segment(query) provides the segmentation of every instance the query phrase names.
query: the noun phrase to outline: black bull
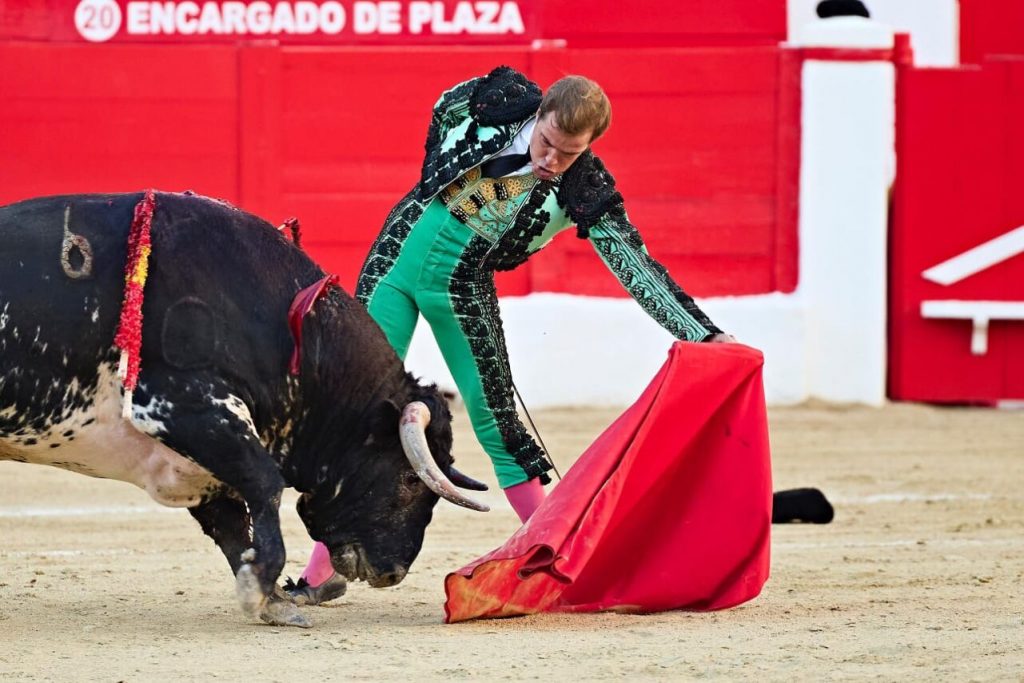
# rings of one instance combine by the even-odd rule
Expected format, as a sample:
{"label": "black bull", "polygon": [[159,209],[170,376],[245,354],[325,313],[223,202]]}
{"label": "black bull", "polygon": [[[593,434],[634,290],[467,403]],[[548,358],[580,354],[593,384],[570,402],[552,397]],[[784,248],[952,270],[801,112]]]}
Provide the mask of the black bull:
{"label": "black bull", "polygon": [[[197,196],[157,193],[152,225],[152,245],[143,308],[141,370],[128,421],[121,417],[122,389],[116,374],[119,351],[112,345],[122,307],[128,233],[140,194],[63,196],[29,200],[0,209],[0,459],[44,464],[137,484],[162,504],[186,507],[229,560],[244,611],[271,623],[309,625],[276,587],[286,556],[277,513],[283,487],[301,491],[298,509],[311,537],[327,544],[337,570],[382,587],[400,582],[419,551],[438,496],[452,490],[448,479],[473,487],[452,468],[450,412],[435,387],[423,387],[407,374],[383,333],[358,303],[335,287],[315,304],[303,323],[301,369],[296,376],[287,372],[294,344],[286,319],[295,293],[323,277],[323,271],[268,223],[223,203]],[[399,421],[405,406],[429,409],[428,425],[418,431],[435,481],[414,470],[399,438]]]}

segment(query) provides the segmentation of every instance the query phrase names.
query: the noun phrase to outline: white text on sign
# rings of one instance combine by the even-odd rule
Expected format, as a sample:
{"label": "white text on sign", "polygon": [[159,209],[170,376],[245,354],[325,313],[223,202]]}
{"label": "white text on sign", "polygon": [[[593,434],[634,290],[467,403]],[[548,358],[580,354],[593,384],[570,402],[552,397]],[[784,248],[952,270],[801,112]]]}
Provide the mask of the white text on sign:
{"label": "white text on sign", "polygon": [[[320,2],[305,0],[272,3],[260,0],[253,2],[229,1],[222,2],[185,0],[181,2],[149,2],[133,1],[126,3],[126,32],[130,35],[234,35],[245,36],[339,34],[347,29],[355,34],[468,35],[520,35],[525,33],[524,22],[517,1],[464,0],[449,6],[440,1],[413,0],[406,2],[397,0],[342,2],[331,0]],[[117,5],[111,0],[83,0],[82,5],[89,7],[89,12],[97,12],[93,5]],[[92,40],[107,40],[109,35],[85,36]]]}

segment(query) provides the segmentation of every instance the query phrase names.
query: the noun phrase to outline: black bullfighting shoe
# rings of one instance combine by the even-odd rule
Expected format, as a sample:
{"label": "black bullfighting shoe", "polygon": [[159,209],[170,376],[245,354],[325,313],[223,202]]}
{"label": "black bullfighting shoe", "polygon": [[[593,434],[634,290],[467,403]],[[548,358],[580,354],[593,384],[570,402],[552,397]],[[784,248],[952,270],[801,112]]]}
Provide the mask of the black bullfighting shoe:
{"label": "black bullfighting shoe", "polygon": [[347,589],[347,580],[339,574],[335,573],[321,585],[315,587],[310,585],[304,578],[300,578],[296,584],[288,577],[284,586],[284,591],[297,606],[318,605],[338,598],[344,595]]}

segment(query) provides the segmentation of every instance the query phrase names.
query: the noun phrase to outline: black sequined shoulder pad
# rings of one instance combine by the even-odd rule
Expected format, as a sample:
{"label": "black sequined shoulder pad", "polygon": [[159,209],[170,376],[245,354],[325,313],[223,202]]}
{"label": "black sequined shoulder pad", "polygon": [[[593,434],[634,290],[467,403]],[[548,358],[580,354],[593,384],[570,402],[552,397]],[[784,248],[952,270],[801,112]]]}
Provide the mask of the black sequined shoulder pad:
{"label": "black sequined shoulder pad", "polygon": [[489,126],[505,125],[524,120],[534,114],[539,108],[542,97],[542,92],[538,85],[529,80],[521,73],[507,66],[500,66],[492,71],[478,83],[470,99],[470,113],[475,120],[482,125]]}
{"label": "black sequined shoulder pad", "polygon": [[589,235],[589,230],[606,213],[619,215],[624,213],[622,195],[616,190],[614,179],[598,156],[588,150],[563,174],[558,197],[559,204],[577,226],[577,236],[586,239]]}

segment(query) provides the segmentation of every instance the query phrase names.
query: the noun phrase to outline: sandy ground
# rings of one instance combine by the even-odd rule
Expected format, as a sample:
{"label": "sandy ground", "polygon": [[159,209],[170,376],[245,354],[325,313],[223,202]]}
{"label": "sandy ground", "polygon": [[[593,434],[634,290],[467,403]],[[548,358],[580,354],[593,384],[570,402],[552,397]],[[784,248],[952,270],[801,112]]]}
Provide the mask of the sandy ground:
{"label": "sandy ground", "polygon": [[[1024,412],[895,405],[880,410],[813,406],[773,410],[771,416],[776,489],[817,484],[837,503],[833,525],[775,527],[773,542],[773,575],[759,599],[719,613],[551,615],[443,626],[443,575],[504,541],[516,527],[515,516],[497,491],[483,495],[496,510],[486,515],[440,505],[420,557],[402,586],[378,591],[358,583],[334,606],[308,609],[317,623],[313,630],[270,627],[248,621],[235,605],[232,579],[224,559],[185,511],[160,508],[134,487],[37,466],[0,462],[0,680],[201,681],[218,680],[307,681],[354,679],[683,679],[713,677],[743,679],[1024,680]],[[616,415],[614,409],[541,412],[535,419],[564,469]],[[309,549],[290,494],[285,498],[284,529],[290,556],[286,571],[297,578]],[[493,476],[459,412],[456,440],[461,468],[493,483]]]}

